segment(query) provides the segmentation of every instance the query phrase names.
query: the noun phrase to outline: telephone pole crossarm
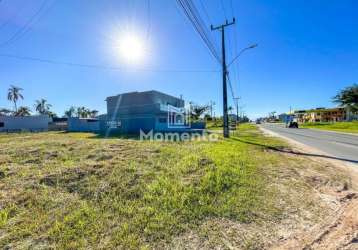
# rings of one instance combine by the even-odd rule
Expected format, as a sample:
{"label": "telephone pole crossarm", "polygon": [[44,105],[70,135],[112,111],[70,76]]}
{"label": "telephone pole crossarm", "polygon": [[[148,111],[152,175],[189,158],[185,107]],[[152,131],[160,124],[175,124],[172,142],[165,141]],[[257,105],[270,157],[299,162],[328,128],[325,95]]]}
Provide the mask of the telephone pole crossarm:
{"label": "telephone pole crossarm", "polygon": [[232,22],[228,22],[228,20],[225,20],[227,21],[223,24],[215,27],[212,25],[211,24],[211,28],[212,32],[214,30],[222,29],[226,27],[227,26],[229,26],[235,24],[235,20],[236,21],[234,17],[232,20]]}

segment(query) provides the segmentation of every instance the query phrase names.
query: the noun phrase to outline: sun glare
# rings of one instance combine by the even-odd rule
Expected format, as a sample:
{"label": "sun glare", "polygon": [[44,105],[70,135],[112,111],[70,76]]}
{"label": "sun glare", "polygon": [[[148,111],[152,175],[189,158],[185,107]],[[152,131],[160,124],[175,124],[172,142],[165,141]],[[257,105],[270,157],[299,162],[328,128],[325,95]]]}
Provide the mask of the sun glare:
{"label": "sun glare", "polygon": [[120,57],[127,63],[133,64],[137,64],[143,61],[145,56],[145,48],[143,40],[139,37],[135,35],[131,34],[127,34],[127,35],[122,36],[119,41],[119,49]]}

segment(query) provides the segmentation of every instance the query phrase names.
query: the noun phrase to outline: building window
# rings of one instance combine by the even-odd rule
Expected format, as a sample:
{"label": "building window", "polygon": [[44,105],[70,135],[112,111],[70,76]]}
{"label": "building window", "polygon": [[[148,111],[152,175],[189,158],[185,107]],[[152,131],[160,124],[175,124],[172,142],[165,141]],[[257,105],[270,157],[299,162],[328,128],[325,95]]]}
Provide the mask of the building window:
{"label": "building window", "polygon": [[0,122],[0,127],[4,127],[4,122]]}
{"label": "building window", "polygon": [[165,118],[159,118],[159,123],[167,123],[167,119]]}

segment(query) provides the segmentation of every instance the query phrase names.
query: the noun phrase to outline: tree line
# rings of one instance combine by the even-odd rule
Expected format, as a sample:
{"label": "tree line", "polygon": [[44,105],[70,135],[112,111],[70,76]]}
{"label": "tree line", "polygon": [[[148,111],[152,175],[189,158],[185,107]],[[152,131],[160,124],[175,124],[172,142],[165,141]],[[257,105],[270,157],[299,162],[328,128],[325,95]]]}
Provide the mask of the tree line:
{"label": "tree line", "polygon": [[338,92],[338,94],[333,97],[332,100],[335,103],[339,104],[339,105],[347,108],[353,113],[358,113],[358,83],[357,85],[356,83],[351,86],[349,86],[345,88]]}
{"label": "tree line", "polygon": [[[32,110],[27,106],[18,106],[18,101],[25,99],[22,93],[23,89],[17,86],[11,85],[8,90],[7,95],[7,99],[13,103],[13,109],[0,108],[0,116],[31,116]],[[65,111],[63,117],[67,117],[92,118],[96,117],[100,111],[90,109],[85,107],[76,107],[72,106],[67,110]],[[52,105],[48,103],[46,99],[42,98],[35,101],[34,109],[37,114],[44,115],[48,115],[51,117],[58,117],[56,113],[52,112],[51,109]]]}

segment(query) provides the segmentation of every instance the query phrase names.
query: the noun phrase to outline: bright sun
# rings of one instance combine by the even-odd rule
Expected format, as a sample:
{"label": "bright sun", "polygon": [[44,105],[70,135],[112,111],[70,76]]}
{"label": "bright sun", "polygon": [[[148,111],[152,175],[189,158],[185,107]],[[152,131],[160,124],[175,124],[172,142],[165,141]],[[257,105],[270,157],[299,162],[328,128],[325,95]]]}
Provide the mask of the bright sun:
{"label": "bright sun", "polygon": [[128,34],[121,37],[119,41],[119,52],[121,57],[128,63],[135,64],[139,63],[143,61],[145,56],[145,50],[143,41],[137,36],[132,34]]}

